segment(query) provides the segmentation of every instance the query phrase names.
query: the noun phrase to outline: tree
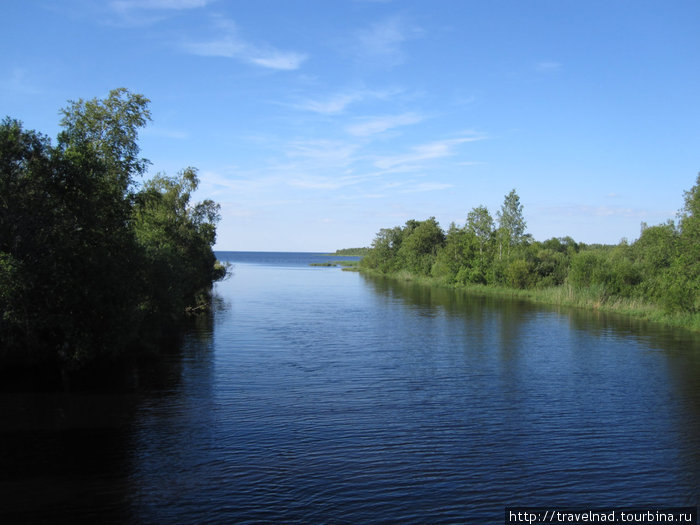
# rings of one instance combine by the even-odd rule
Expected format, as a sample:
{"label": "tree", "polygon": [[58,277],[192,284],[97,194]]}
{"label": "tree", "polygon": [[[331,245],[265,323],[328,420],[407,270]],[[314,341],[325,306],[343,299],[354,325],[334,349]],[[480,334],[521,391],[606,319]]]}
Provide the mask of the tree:
{"label": "tree", "polygon": [[0,214],[0,251],[3,261],[3,336],[10,332],[10,352],[19,360],[30,362],[63,360],[76,363],[124,346],[131,336],[137,299],[133,274],[138,254],[134,238],[129,229],[129,204],[115,183],[109,168],[90,148],[52,148],[49,140],[32,131],[24,131],[17,121],[5,120],[0,135],[1,181],[3,199]]}
{"label": "tree", "polygon": [[20,122],[7,118],[0,125],[0,341],[0,364],[66,364],[77,367],[97,358],[115,356],[140,342],[155,320],[161,327],[167,319],[178,320],[189,306],[201,304],[212,282],[225,274],[225,269],[215,267],[213,248],[220,208],[210,200],[192,206],[189,199],[198,182],[195,169],[187,169],[176,178],[156,176],[137,194],[133,191],[134,177],[144,174],[148,161],[140,158],[136,131],[149,120],[148,99],[121,89],[112,91],[107,99],[73,102],[63,112],[63,129],[54,148],[49,139],[35,132],[24,130]]}
{"label": "tree", "polygon": [[216,237],[216,225],[220,219],[220,206],[209,199],[192,206],[190,202],[191,195],[197,188],[199,182],[195,168],[186,168],[176,177],[157,175],[147,182],[137,196],[134,208],[134,229],[137,241],[146,255],[142,270],[145,274],[144,281],[148,283],[144,306],[149,316],[158,318],[161,325],[166,319],[176,318],[186,307],[196,307],[206,302],[211,283],[221,277],[221,270],[215,267],[216,259],[212,250]]}
{"label": "tree", "polygon": [[470,211],[467,216],[466,229],[470,231],[476,236],[479,241],[479,253],[482,254],[486,245],[491,241],[494,233],[494,222],[488,210],[485,206],[478,206]]}
{"label": "tree", "polygon": [[525,236],[526,223],[523,216],[523,207],[517,194],[514,188],[510,193],[505,196],[501,209],[497,213],[497,217],[499,224],[499,259],[501,257],[504,244],[509,255],[511,247],[521,244]]}
{"label": "tree", "polygon": [[[413,273],[425,275],[429,275],[439,249],[443,246],[445,239],[445,235],[434,217],[431,217],[424,221],[408,221],[407,226],[404,231],[404,237],[397,255],[401,258],[402,267]],[[407,234],[405,230],[409,230]]]}
{"label": "tree", "polygon": [[695,313],[700,312],[700,173],[693,187],[684,193],[685,200],[683,209],[679,213],[678,255],[673,260],[667,280],[666,296],[665,305],[672,310],[677,309]]}
{"label": "tree", "polygon": [[404,232],[401,227],[397,226],[393,228],[382,228],[377,234],[368,253],[364,256],[360,262],[361,267],[372,269],[387,273],[397,269],[397,254],[402,242]]}
{"label": "tree", "polygon": [[67,150],[81,150],[87,148],[107,166],[121,190],[125,192],[133,182],[135,176],[144,174],[149,163],[147,159],[139,158],[140,148],[138,144],[138,130],[146,125],[151,119],[151,114],[148,108],[149,100],[140,94],[133,94],[123,87],[110,91],[109,96],[103,100],[98,99],[69,101],[69,106],[61,110],[62,115],[61,124],[64,129],[58,136],[59,146]]}

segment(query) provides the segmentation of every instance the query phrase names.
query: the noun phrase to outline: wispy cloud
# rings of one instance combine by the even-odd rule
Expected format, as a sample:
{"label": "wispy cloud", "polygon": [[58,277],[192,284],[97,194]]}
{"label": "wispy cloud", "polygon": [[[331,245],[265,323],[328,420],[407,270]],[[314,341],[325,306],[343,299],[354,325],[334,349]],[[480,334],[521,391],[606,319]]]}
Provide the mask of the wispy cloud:
{"label": "wispy cloud", "polygon": [[381,169],[394,169],[402,167],[406,167],[421,161],[442,158],[453,155],[455,146],[463,143],[472,142],[485,139],[485,135],[475,135],[433,142],[416,146],[410,152],[400,155],[382,157],[375,160],[374,165]]}
{"label": "wispy cloud", "polygon": [[297,141],[289,144],[286,152],[287,156],[293,159],[300,159],[307,164],[307,169],[328,168],[339,168],[346,167],[353,162],[353,155],[359,146],[353,144],[339,141],[328,140],[318,139],[320,140]]}
{"label": "wispy cloud", "polygon": [[142,10],[180,10],[204,7],[212,2],[212,0],[115,0],[110,3],[110,7],[117,11]]}
{"label": "wispy cloud", "polygon": [[218,24],[223,34],[219,37],[207,40],[186,42],[182,46],[185,51],[191,54],[203,56],[232,58],[263,67],[278,70],[297,70],[307,58],[307,54],[291,51],[285,51],[277,49],[267,44],[254,44],[245,40],[240,36],[234,23],[228,20],[220,19]]}
{"label": "wispy cloud", "polygon": [[552,72],[561,69],[562,65],[561,63],[553,61],[541,61],[536,64],[535,69],[540,72]]}
{"label": "wispy cloud", "polygon": [[315,112],[316,113],[328,115],[338,114],[344,112],[350,105],[370,99],[383,99],[397,94],[399,90],[379,90],[354,89],[344,91],[325,97],[304,100],[294,105],[298,109]]}
{"label": "wispy cloud", "polygon": [[144,26],[148,26],[162,22],[175,13],[190,10],[206,7],[213,0],[112,0],[107,5],[108,10],[118,18],[115,20],[105,20],[109,23],[115,23],[132,27]]}
{"label": "wispy cloud", "polygon": [[323,114],[335,114],[343,112],[350,104],[362,100],[365,96],[364,92],[360,91],[346,93],[339,93],[325,99],[307,100],[296,105],[297,108]]}
{"label": "wispy cloud", "polygon": [[349,177],[332,178],[325,176],[320,176],[298,175],[290,180],[289,185],[305,189],[309,189],[320,190],[324,189],[329,190],[336,190],[347,186],[356,184],[360,182],[358,179]]}
{"label": "wispy cloud", "polygon": [[420,183],[413,186],[405,189],[400,192],[405,193],[409,193],[420,192],[445,190],[454,187],[454,184],[444,183],[431,183],[427,182],[425,183]]}
{"label": "wispy cloud", "polygon": [[405,61],[405,56],[401,45],[408,40],[422,34],[422,30],[415,26],[408,24],[402,17],[395,16],[373,24],[368,27],[357,32],[355,36],[357,51],[362,59],[368,58],[380,61],[391,66],[400,64]]}
{"label": "wispy cloud", "polygon": [[572,206],[555,206],[541,207],[540,210],[550,215],[570,216],[607,217],[640,218],[644,218],[654,214],[654,212],[650,210],[637,209],[624,207],[610,206],[570,205]]}
{"label": "wispy cloud", "polygon": [[363,137],[381,133],[399,127],[418,123],[425,119],[424,117],[415,113],[402,113],[404,114],[361,118],[360,121],[345,128],[351,135]]}

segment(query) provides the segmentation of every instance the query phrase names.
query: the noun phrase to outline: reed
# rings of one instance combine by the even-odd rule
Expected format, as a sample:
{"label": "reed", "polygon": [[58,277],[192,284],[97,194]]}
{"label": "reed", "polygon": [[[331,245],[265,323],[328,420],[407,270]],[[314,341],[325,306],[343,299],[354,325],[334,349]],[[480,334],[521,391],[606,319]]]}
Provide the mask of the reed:
{"label": "reed", "polygon": [[459,289],[476,295],[518,298],[540,304],[587,309],[619,314],[669,326],[687,329],[696,332],[700,332],[700,314],[666,311],[662,306],[644,301],[638,298],[619,297],[607,294],[603,286],[597,285],[581,288],[576,288],[569,284],[539,289],[517,289],[497,286],[470,284],[465,285],[448,283],[438,278],[414,275],[404,269],[390,275],[365,269],[361,269],[363,273],[370,275],[379,275],[403,281],[409,281],[428,286],[435,286]]}

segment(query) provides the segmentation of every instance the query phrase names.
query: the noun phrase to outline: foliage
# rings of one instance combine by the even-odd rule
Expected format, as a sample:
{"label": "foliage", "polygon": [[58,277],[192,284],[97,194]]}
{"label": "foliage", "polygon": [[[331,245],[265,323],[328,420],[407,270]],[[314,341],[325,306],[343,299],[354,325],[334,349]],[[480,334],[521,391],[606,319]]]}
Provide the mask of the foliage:
{"label": "foliage", "polygon": [[146,99],[122,89],[111,92],[107,100],[78,101],[63,111],[63,130],[55,147],[45,135],[23,129],[20,122],[7,118],[0,125],[0,345],[0,365],[66,363],[77,366],[100,357],[116,356],[131,347],[164,318],[175,319],[199,299],[222,272],[214,268],[213,244],[219,207],[210,201],[191,206],[188,200],[197,183],[195,171],[187,169],[179,178],[155,177],[138,194],[134,190],[135,177],[143,173],[148,162],[138,158],[137,131],[150,118]]}
{"label": "foliage", "polygon": [[[596,245],[587,246],[575,242],[571,237],[553,238],[542,242],[534,241],[526,232],[522,206],[515,190],[506,195],[497,216],[498,229],[486,207],[479,206],[471,210],[463,227],[451,224],[447,232],[442,232],[434,218],[423,221],[410,220],[403,228],[382,229],[361,265],[362,269],[419,278],[429,275],[443,283],[461,286],[487,285],[494,289],[543,290],[537,297],[549,295],[558,297],[557,301],[572,304],[576,297],[585,298],[581,303],[601,307],[606,304],[625,304],[632,311],[646,311],[654,307],[662,308],[675,319],[700,313],[700,174],[694,187],[685,193],[685,202],[677,225],[672,221],[651,228],[643,223],[640,238],[630,246],[625,240],[616,246]],[[545,291],[555,287],[564,291],[553,294]]]}
{"label": "foliage", "polygon": [[368,247],[361,247],[357,248],[351,248],[337,249],[334,253],[329,255],[340,256],[360,256],[360,257],[365,255],[369,252],[370,248]]}
{"label": "foliage", "polygon": [[197,189],[198,181],[195,168],[187,168],[176,177],[157,175],[147,182],[137,196],[134,208],[134,233],[144,255],[143,280],[147,284],[146,295],[142,308],[151,319],[155,316],[161,326],[168,320],[176,319],[186,307],[199,305],[208,299],[207,291],[211,283],[219,277],[220,270],[215,269],[216,260],[211,248],[215,241],[216,224],[219,220],[219,205],[208,199],[193,206],[190,203],[191,194]]}
{"label": "foliage", "polygon": [[468,212],[465,228],[471,232],[479,240],[479,251],[481,255],[487,247],[493,240],[495,232],[494,222],[488,210],[485,206],[479,206]]}
{"label": "foliage", "polygon": [[665,297],[666,305],[669,309],[696,313],[700,313],[700,173],[693,187],[685,193],[685,201],[684,206],[680,213],[678,243],[678,251],[670,266],[668,274],[670,284]]}
{"label": "foliage", "polygon": [[401,262],[402,267],[413,273],[424,275],[429,275],[436,258],[438,251],[444,244],[445,235],[434,217],[431,217],[424,221],[410,221],[407,223],[406,232],[397,254]]}
{"label": "foliage", "polygon": [[384,273],[389,273],[400,270],[400,265],[397,256],[403,238],[404,230],[399,226],[389,229],[385,228],[380,230],[373,241],[372,246],[369,252],[361,261],[360,267],[375,269]]}
{"label": "foliage", "polygon": [[69,106],[61,110],[62,115],[61,124],[64,129],[58,136],[59,146],[68,151],[83,151],[101,161],[124,191],[133,183],[135,175],[143,175],[150,161],[138,157],[140,150],[137,140],[138,136],[138,129],[144,127],[152,119],[148,106],[150,101],[142,95],[132,94],[123,87],[110,91],[108,99],[100,99],[69,101]]}
{"label": "foliage", "polygon": [[504,247],[507,254],[510,254],[511,247],[518,245],[523,241],[526,228],[526,224],[523,214],[523,207],[514,188],[510,193],[505,196],[501,209],[497,213],[497,217],[499,226],[498,230],[499,246],[499,257],[501,259]]}

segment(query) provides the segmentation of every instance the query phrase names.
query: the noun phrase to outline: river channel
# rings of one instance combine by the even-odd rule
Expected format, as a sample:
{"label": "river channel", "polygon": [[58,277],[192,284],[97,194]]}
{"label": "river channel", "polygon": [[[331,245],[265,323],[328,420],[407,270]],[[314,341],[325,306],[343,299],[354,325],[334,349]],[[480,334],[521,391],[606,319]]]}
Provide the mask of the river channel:
{"label": "river channel", "polygon": [[0,521],[98,523],[502,523],[506,506],[696,506],[700,500],[700,338],[693,334],[590,311],[547,308],[518,301],[474,296],[452,290],[422,287],[309,264],[334,259],[318,254],[220,252],[217,256],[232,263],[232,276],[217,285],[213,312],[188,322],[183,339],[159,360],[130,368],[115,383],[54,390],[15,388],[0,392]]}

